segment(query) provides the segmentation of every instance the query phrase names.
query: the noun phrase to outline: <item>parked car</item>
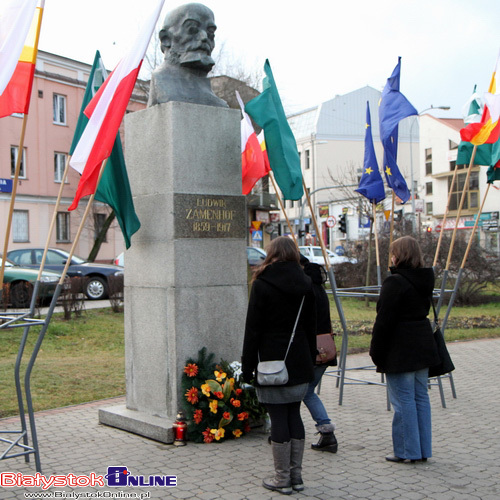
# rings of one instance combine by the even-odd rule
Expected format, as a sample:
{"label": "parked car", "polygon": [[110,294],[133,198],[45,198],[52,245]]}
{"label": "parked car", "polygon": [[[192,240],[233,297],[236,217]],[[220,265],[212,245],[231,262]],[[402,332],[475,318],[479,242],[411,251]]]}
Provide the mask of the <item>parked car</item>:
{"label": "parked car", "polygon": [[[101,264],[88,262],[83,258],[73,255],[67,273],[68,277],[77,277],[86,278],[83,292],[89,299],[94,300],[104,299],[108,297],[109,283],[109,279],[115,276],[123,275],[123,267],[118,266],[111,264]],[[16,264],[32,268],[39,268],[43,255],[44,248],[25,248],[8,251],[7,256]],[[70,254],[64,250],[51,247],[48,251],[44,269],[53,270],[57,272],[62,272]]]}
{"label": "parked car", "polygon": [[252,267],[262,264],[267,254],[263,249],[256,247],[247,247],[247,256],[248,264]]}
{"label": "parked car", "polygon": [[113,260],[114,264],[119,266],[124,267],[124,252],[122,252]]}
{"label": "parked car", "polygon": [[[310,262],[323,265],[326,263],[323,256],[322,250],[320,246],[299,246],[299,250],[302,255],[307,258]],[[327,249],[326,250],[327,254],[331,265],[335,265],[345,263],[356,263],[358,260],[345,256],[341,256]]]}
{"label": "parked car", "polygon": [[[9,285],[9,300],[11,305],[16,308],[26,308],[30,306],[33,288],[38,276],[38,271],[32,269],[19,266],[6,258],[5,263],[3,283]],[[38,296],[42,304],[48,302],[53,296],[61,275],[57,273],[48,271],[43,271],[40,281]],[[0,256],[0,265],[3,260]]]}

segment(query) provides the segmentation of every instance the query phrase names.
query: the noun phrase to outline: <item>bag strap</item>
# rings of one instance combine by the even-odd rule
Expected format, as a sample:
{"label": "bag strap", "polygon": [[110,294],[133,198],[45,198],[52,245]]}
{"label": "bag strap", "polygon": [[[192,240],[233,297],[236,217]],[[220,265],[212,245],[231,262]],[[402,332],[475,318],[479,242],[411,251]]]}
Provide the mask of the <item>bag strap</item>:
{"label": "bag strap", "polygon": [[288,346],[284,359],[285,360],[286,360],[291,344],[293,341],[295,335],[296,329],[304,302],[305,296],[303,296],[298,313],[294,326],[293,330]]}

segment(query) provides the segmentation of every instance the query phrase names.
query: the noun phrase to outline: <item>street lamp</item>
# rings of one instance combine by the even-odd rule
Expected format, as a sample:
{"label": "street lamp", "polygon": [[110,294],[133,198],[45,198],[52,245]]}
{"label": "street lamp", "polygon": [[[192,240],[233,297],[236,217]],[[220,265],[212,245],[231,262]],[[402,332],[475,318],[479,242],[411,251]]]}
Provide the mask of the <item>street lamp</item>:
{"label": "street lamp", "polygon": [[411,189],[412,211],[413,226],[413,230],[415,230],[416,224],[416,215],[415,192],[413,171],[413,165],[412,142],[412,134],[413,126],[419,116],[423,113],[430,110],[450,110],[450,106],[436,106],[431,105],[431,106],[419,112],[412,122],[410,126],[410,173]]}

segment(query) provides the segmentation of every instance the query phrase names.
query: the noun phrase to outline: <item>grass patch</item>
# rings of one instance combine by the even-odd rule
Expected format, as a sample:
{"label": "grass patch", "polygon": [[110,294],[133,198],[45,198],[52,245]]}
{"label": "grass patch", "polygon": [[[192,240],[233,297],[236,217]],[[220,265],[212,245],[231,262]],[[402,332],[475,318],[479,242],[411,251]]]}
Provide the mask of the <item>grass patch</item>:
{"label": "grass patch", "polygon": [[[36,411],[82,403],[125,394],[124,351],[124,328],[123,313],[115,313],[108,309],[85,311],[80,318],[64,321],[61,314],[54,315],[41,348],[32,375],[31,383],[34,407]],[[492,302],[478,306],[456,307],[451,312],[445,334],[447,341],[500,337],[500,302]],[[18,414],[14,380],[14,365],[23,328],[0,330],[0,418]],[[376,313],[376,302],[370,302],[368,308],[363,299],[342,298],[342,304],[349,332],[349,353],[364,352],[368,350],[371,338],[371,332]],[[339,335],[342,331],[335,304],[332,299],[331,306],[334,331]],[[38,327],[32,327],[25,356],[25,365],[38,333]],[[341,339],[341,334],[337,338],[337,346],[340,350]]]}
{"label": "grass patch", "polygon": [[[35,411],[71,405],[125,394],[124,349],[124,334],[123,313],[114,313],[109,309],[94,310],[83,313],[82,318],[64,321],[59,313],[53,316],[31,375],[31,390]],[[17,399],[15,394],[14,367],[23,328],[1,330],[0,341],[0,400],[2,404],[0,408],[0,417],[10,416],[18,413]],[[23,366],[27,364],[40,327],[32,327],[23,359]]]}

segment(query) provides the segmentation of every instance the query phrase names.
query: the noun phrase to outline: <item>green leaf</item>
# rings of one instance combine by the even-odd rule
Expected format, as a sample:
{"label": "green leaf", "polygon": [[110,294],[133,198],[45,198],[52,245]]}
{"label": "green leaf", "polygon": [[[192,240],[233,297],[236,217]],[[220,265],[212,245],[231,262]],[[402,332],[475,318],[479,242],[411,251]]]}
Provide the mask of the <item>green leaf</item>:
{"label": "green leaf", "polygon": [[223,392],[222,387],[216,380],[210,379],[211,380],[206,380],[206,384],[209,385],[210,389],[212,393],[217,392]]}

